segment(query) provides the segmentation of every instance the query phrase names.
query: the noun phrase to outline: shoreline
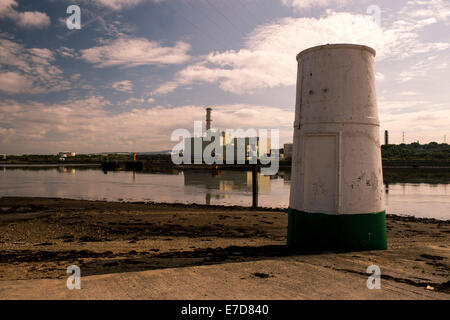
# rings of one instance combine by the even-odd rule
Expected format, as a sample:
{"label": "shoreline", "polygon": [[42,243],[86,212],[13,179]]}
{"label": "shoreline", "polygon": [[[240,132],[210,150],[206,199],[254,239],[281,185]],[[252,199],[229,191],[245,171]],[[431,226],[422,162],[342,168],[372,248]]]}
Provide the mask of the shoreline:
{"label": "shoreline", "polygon": [[[199,164],[184,164],[176,165],[171,162],[164,162],[154,163],[150,160],[146,160],[142,161],[128,161],[131,162],[135,162],[142,163],[145,169],[163,168],[185,170],[193,169],[194,170],[251,170],[252,166],[251,164],[219,164],[215,165]],[[410,161],[405,161],[385,160],[382,166],[383,169],[450,169],[450,165],[447,161],[442,164],[433,160],[428,161],[424,160]],[[0,167],[22,167],[45,166],[83,166],[102,167],[102,164],[108,162],[25,162],[0,162]],[[291,162],[279,161],[279,169],[291,169]],[[117,169],[117,171],[128,171],[123,169]],[[127,161],[117,161],[119,163],[124,163]],[[258,168],[263,165],[258,164]],[[115,163],[116,161],[111,161]]]}
{"label": "shoreline", "polygon": [[[288,208],[274,207],[261,207],[259,206],[255,208],[249,206],[231,205],[218,205],[191,203],[155,202],[157,201],[135,201],[113,200],[104,200],[84,199],[57,197],[34,197],[12,196],[0,196],[0,205],[3,200],[10,200],[17,201],[18,204],[32,200],[45,201],[71,201],[90,202],[108,204],[122,204],[156,206],[168,208],[177,208],[182,209],[193,208],[223,211],[223,210],[238,211],[267,211],[288,213]],[[436,223],[450,223],[450,219],[443,219],[420,217],[416,217],[412,215],[405,215],[386,212],[386,215],[392,220],[411,222]],[[15,213],[2,210],[0,209],[0,215],[2,214]]]}

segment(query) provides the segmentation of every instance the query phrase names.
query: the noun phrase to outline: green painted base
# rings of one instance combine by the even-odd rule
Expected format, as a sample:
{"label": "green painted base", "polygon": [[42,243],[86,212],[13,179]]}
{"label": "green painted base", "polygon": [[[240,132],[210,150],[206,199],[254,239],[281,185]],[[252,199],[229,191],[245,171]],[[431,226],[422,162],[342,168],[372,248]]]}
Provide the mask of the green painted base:
{"label": "green painted base", "polygon": [[349,214],[331,215],[320,213],[310,213],[288,208],[288,226],[287,245],[306,249],[358,251],[369,250],[382,250],[387,248],[385,211],[377,213],[361,214]]}

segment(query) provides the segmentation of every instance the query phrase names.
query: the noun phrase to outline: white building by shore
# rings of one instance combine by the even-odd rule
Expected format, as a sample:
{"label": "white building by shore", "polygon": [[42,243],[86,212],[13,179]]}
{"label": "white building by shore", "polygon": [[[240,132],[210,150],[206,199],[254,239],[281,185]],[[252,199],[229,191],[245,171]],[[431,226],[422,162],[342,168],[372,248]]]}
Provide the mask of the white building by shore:
{"label": "white building by shore", "polygon": [[64,161],[66,161],[64,160],[69,157],[73,157],[77,154],[75,152],[67,151],[63,151],[58,153],[59,159],[59,160]]}

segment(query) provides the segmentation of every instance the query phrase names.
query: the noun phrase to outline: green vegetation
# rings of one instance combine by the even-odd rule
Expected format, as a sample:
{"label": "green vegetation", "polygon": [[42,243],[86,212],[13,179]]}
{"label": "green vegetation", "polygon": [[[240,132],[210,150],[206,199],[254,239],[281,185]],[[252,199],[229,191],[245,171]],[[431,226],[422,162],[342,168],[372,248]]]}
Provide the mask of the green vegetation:
{"label": "green vegetation", "polygon": [[53,162],[57,162],[59,158],[58,155],[35,155],[29,154],[31,155],[19,155],[21,156],[15,155],[7,155],[6,160],[3,160],[3,158],[0,158],[1,163],[7,162],[5,163],[27,162],[47,162],[51,163]]}
{"label": "green vegetation", "polygon": [[413,144],[387,145],[382,145],[382,152],[383,166],[386,167],[450,167],[450,146],[447,144],[439,144],[435,142],[427,144],[411,143]]}
{"label": "green vegetation", "polygon": [[413,143],[409,144],[401,144],[397,145],[391,144],[382,146],[382,156],[383,160],[435,160],[440,161],[444,160],[449,161],[450,159],[450,144],[439,144],[435,142],[430,143],[426,144]]}

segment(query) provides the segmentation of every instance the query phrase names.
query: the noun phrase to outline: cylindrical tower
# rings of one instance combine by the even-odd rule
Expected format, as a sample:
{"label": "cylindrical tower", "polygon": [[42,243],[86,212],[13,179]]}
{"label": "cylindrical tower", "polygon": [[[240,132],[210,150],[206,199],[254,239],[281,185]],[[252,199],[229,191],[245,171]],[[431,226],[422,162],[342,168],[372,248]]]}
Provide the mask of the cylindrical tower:
{"label": "cylindrical tower", "polygon": [[375,50],[365,46],[349,44],[335,44],[315,47],[303,51],[297,56],[298,66],[291,185],[287,244],[308,249],[330,249],[361,250],[386,249],[385,213],[378,114],[376,96],[374,64]]}
{"label": "cylindrical tower", "polygon": [[212,129],[211,128],[211,121],[212,123],[211,114],[212,108],[207,107],[209,108],[206,109],[207,114],[206,112],[206,130]]}

